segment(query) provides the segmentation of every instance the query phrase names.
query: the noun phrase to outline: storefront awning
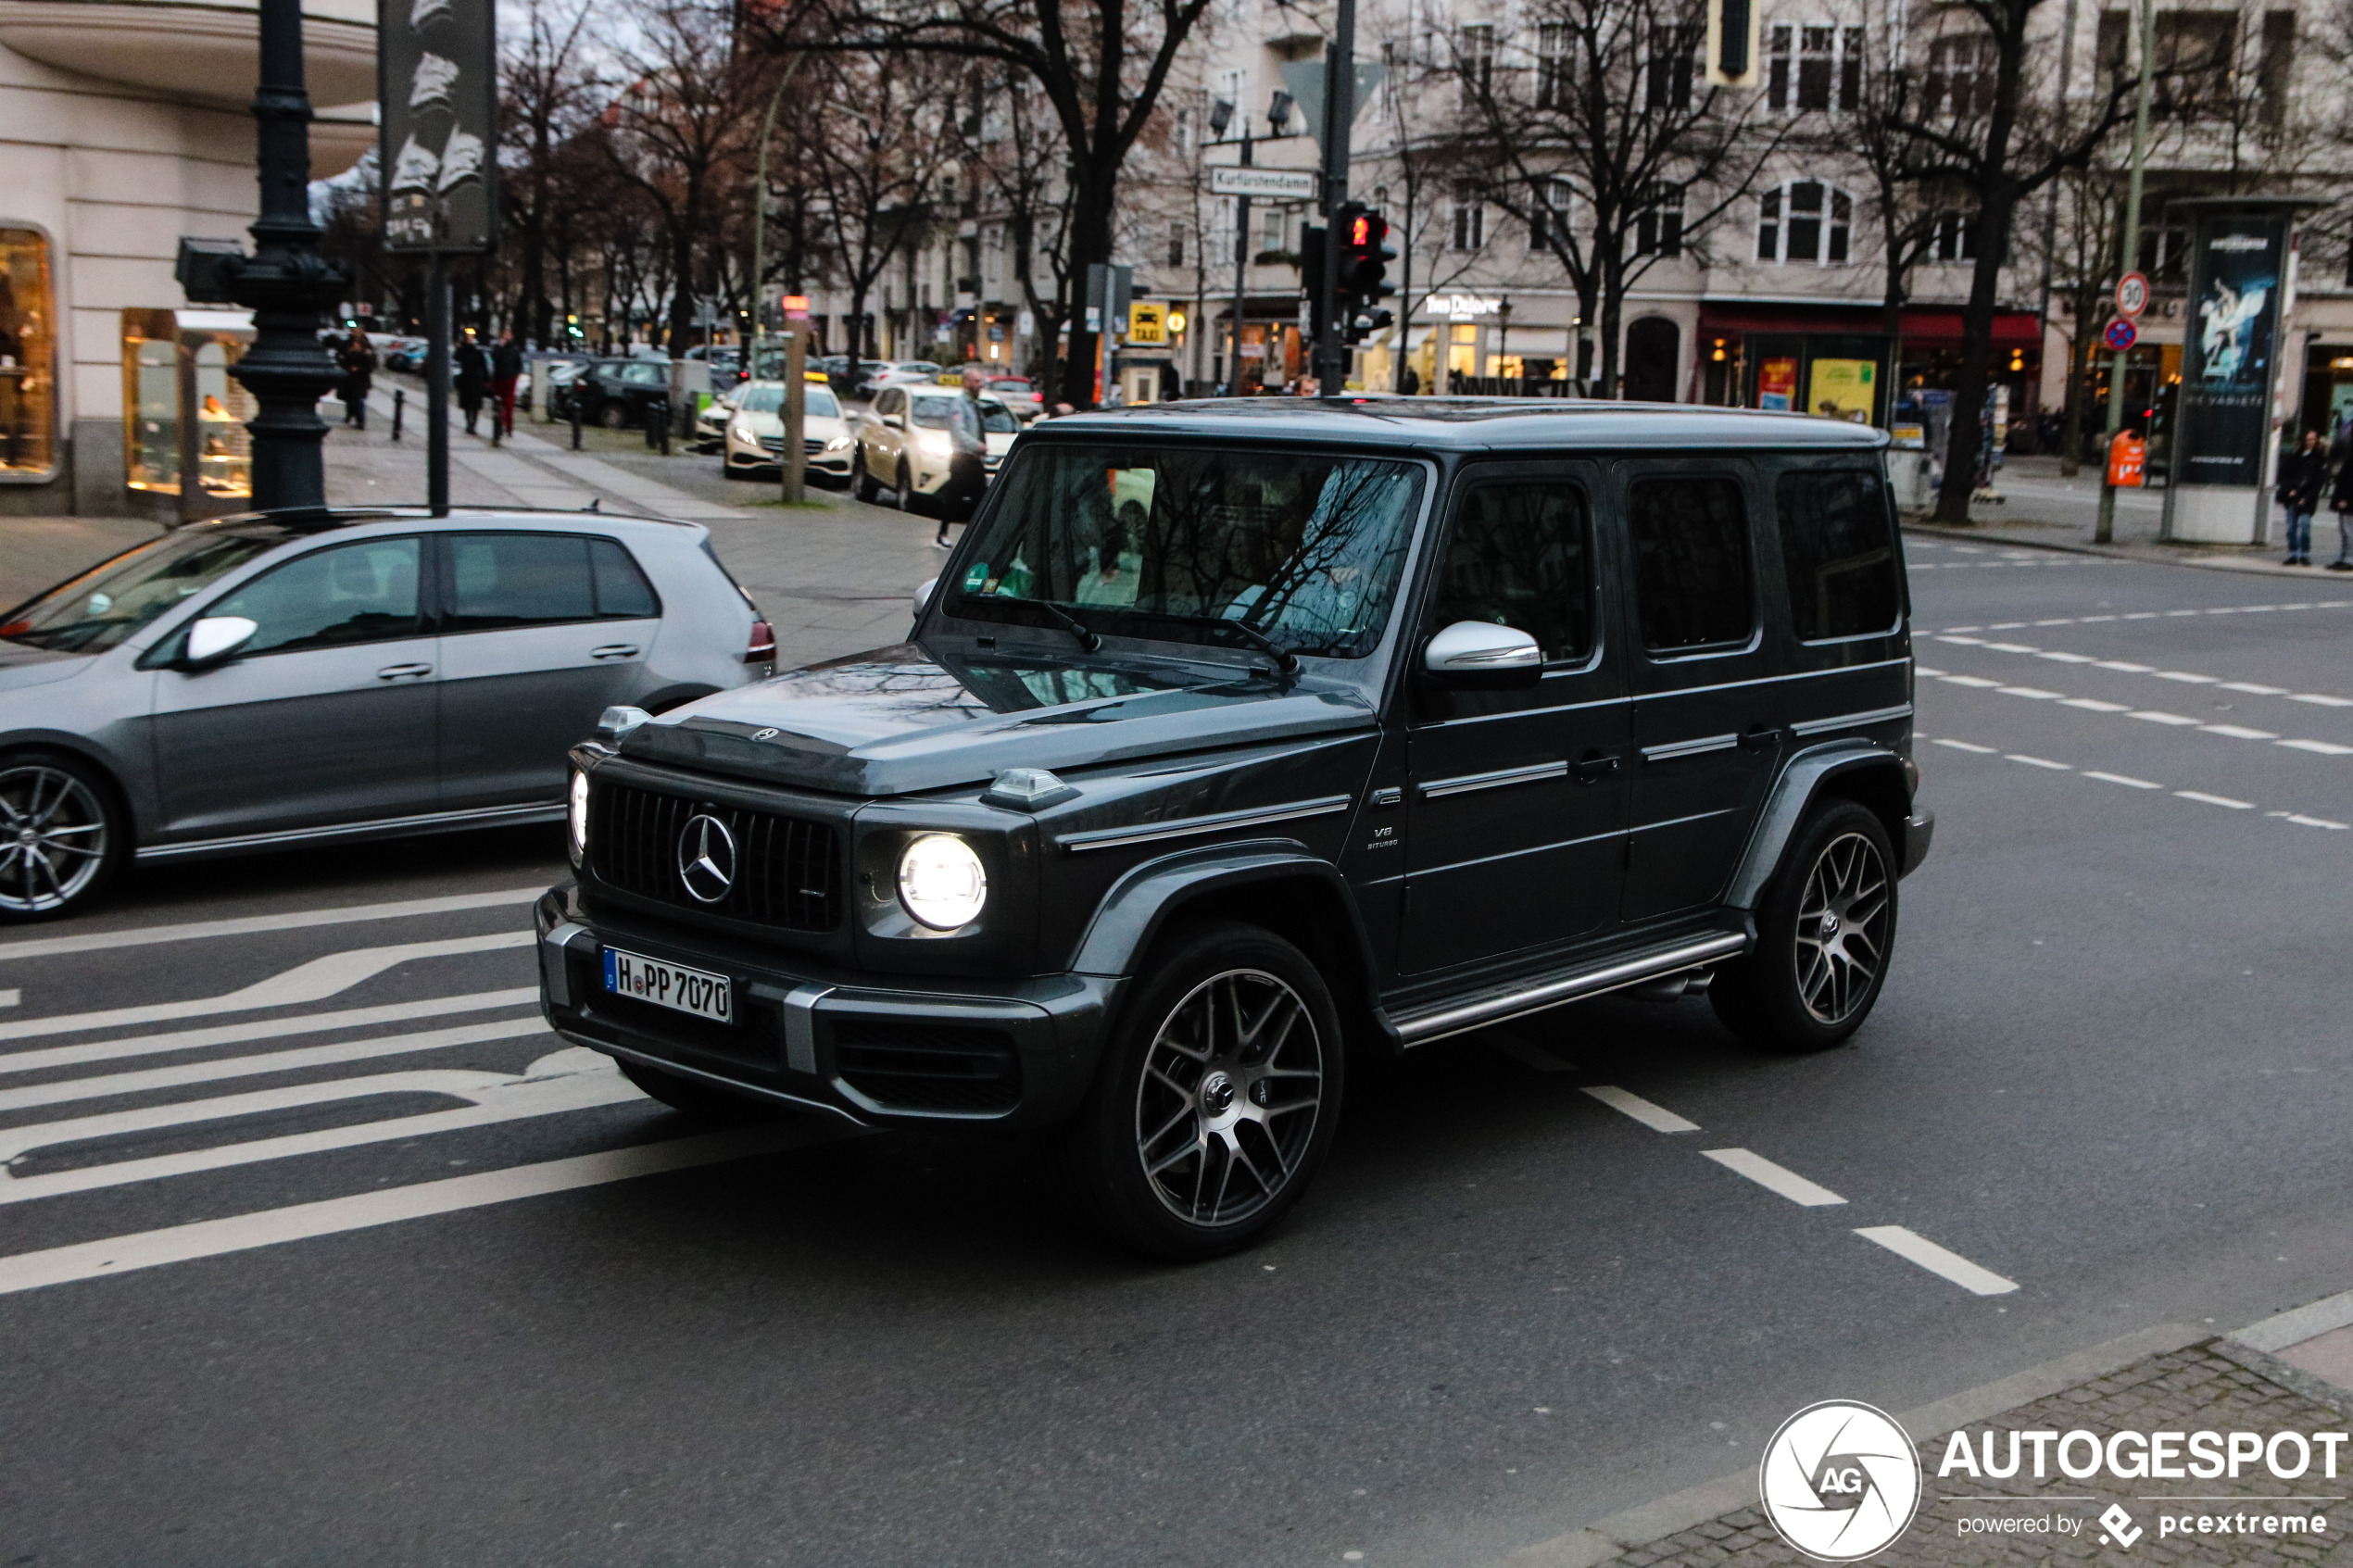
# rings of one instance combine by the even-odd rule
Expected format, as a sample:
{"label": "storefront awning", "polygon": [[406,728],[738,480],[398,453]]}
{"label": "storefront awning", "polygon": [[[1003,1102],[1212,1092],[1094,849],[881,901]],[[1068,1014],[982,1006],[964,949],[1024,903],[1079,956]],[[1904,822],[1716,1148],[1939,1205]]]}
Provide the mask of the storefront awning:
{"label": "storefront awning", "polygon": [[[1881,330],[1883,312],[1875,306],[1837,307],[1830,306],[1786,307],[1735,300],[1702,303],[1698,331],[1703,334],[1743,335],[1753,333],[1878,334]],[[1959,347],[1963,341],[1961,310],[1943,307],[1906,307],[1902,313],[1902,333],[1907,347]],[[1996,312],[1991,339],[1995,347],[2039,347],[2043,337],[2040,324],[2032,312]]]}

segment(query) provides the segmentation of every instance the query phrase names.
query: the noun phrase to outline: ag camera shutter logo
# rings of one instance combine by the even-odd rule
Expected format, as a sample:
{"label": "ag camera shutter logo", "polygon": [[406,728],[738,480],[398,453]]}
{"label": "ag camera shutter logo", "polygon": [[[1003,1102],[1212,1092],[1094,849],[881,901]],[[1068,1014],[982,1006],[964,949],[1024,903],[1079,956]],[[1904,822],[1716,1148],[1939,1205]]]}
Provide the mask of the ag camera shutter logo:
{"label": "ag camera shutter logo", "polygon": [[1922,1488],[1922,1474],[1912,1442],[1897,1423],[1877,1408],[1853,1401],[1828,1400],[1805,1408],[1783,1423],[1766,1448],[1758,1474],[1764,1512],[1785,1541],[1806,1556],[1834,1563],[1858,1561],[1882,1550],[1905,1532],[1916,1512]]}

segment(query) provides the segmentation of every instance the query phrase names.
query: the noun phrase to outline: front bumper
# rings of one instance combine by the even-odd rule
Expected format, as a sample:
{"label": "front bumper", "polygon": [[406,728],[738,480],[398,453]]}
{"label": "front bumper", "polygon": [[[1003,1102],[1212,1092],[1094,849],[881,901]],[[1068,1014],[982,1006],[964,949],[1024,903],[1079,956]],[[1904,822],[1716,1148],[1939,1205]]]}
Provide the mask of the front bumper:
{"label": "front bumper", "polygon": [[1929,853],[1934,834],[1935,821],[1933,812],[1920,809],[1906,820],[1900,876],[1907,876],[1922,863]]}
{"label": "front bumper", "polygon": [[[1075,1115],[1091,1082],[1118,981],[1065,974],[1001,982],[944,981],[843,972],[788,955],[748,963],[736,955],[717,956],[691,932],[584,913],[575,888],[564,885],[541,897],[535,908],[543,1012],[568,1042],[862,1126],[975,1124],[1015,1130],[1052,1125]],[[736,1023],[719,1024],[604,990],[602,954],[608,939],[623,950],[729,975],[734,985]]]}

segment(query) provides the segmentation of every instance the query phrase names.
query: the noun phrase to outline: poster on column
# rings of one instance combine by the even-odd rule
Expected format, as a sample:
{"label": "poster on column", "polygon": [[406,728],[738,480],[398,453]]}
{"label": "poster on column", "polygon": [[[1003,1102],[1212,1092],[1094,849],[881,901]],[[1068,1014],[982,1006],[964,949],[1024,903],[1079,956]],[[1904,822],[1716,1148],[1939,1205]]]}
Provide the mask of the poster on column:
{"label": "poster on column", "polygon": [[495,0],[378,0],[380,144],[378,150],[385,249],[395,253],[484,253],[494,247],[497,227]]}
{"label": "poster on column", "polygon": [[2286,220],[2282,216],[2201,213],[2194,237],[2189,293],[2192,307],[2182,364],[2179,446],[2175,472],[2182,483],[2256,487],[2262,478],[2285,254]]}

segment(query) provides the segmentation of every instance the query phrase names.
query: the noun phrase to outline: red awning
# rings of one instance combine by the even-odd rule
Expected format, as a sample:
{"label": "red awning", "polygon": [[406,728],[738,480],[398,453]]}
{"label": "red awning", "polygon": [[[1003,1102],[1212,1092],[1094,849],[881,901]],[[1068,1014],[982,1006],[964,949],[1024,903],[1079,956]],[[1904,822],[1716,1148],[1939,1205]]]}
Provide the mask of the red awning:
{"label": "red awning", "polygon": [[[1751,333],[1828,334],[1879,334],[1884,315],[1878,307],[1781,306],[1743,301],[1702,302],[1699,323],[1700,334],[1743,335]],[[1913,307],[1902,311],[1903,333],[1906,345],[1922,347],[1959,347],[1962,343],[1962,312],[1955,308]],[[1996,347],[2037,347],[2043,334],[2034,314],[2024,312],[1996,312],[1991,339]]]}
{"label": "red awning", "polygon": [[[1963,345],[1963,312],[1951,309],[1906,308],[1904,313],[1904,339],[1908,345],[1957,347]],[[1998,347],[2038,347],[2042,341],[2042,331],[2034,314],[2022,312],[1997,312],[1993,320],[1992,343]]]}

